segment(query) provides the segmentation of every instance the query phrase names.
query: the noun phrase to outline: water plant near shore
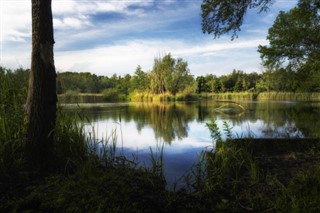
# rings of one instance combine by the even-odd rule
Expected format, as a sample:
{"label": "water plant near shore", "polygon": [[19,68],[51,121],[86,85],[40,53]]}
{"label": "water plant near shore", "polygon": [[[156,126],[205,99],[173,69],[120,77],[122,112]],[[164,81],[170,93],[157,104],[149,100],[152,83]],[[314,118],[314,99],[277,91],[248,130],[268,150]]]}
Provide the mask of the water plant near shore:
{"label": "water plant near shore", "polygon": [[[308,161],[302,166],[297,167],[292,161],[299,161],[299,158],[308,158],[312,159],[320,153],[319,147],[320,142],[316,139],[303,142],[299,139],[281,139],[275,140],[246,138],[242,139],[230,138],[230,128],[226,123],[224,126],[224,130],[229,136],[226,140],[221,140],[221,132],[213,119],[212,121],[206,124],[210,131],[215,146],[214,150],[206,152],[206,164],[207,177],[197,190],[198,195],[204,202],[211,211],[237,212],[254,211],[262,212],[266,211],[279,212],[315,212],[319,211],[318,205],[312,205],[319,202],[320,189],[312,186],[320,184],[320,178],[316,175],[319,171],[318,161]],[[290,153],[294,158],[288,157]],[[302,146],[305,142],[306,146]]]}

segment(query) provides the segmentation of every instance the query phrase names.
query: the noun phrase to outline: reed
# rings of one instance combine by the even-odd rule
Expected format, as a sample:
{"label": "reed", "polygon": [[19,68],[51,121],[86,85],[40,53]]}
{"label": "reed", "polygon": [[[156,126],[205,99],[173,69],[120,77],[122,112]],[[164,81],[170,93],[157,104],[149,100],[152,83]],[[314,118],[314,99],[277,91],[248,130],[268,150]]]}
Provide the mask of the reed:
{"label": "reed", "polygon": [[184,101],[194,101],[199,100],[199,98],[197,94],[193,93],[183,92],[175,94],[177,95],[173,95],[170,93],[158,94],[154,94],[147,92],[134,92],[130,94],[128,99],[129,101],[138,102],[165,102]]}
{"label": "reed", "polygon": [[62,94],[58,95],[58,99],[60,103],[101,103],[106,102],[106,98],[103,94],[93,93],[94,94],[88,93],[64,93],[66,94]]}
{"label": "reed", "polygon": [[165,180],[163,172],[163,158],[164,146],[165,146],[164,142],[160,144],[158,143],[156,144],[156,148],[155,152],[150,146],[150,154],[152,166],[151,171],[153,173],[162,179]]}
{"label": "reed", "polygon": [[298,93],[288,92],[261,92],[263,93],[259,93],[257,97],[257,100],[268,100],[295,101],[320,101],[320,93],[302,93],[296,92]]}
{"label": "reed", "polygon": [[65,173],[73,172],[77,170],[82,164],[88,160],[88,146],[84,129],[86,117],[81,113],[80,109],[72,114],[72,115],[64,113],[60,106],[58,109],[56,125],[55,130],[55,142],[54,146],[55,150],[55,165],[56,169],[61,170]]}
{"label": "reed", "polygon": [[256,96],[256,94],[251,92],[228,92],[224,93],[208,93],[201,94],[201,97],[205,99],[212,100],[255,100]]}
{"label": "reed", "polygon": [[147,92],[132,92],[134,93],[130,93],[128,100],[132,101],[133,102],[152,102],[153,100],[153,95],[151,93]]}
{"label": "reed", "polygon": [[23,101],[26,97],[26,91],[16,86],[16,82],[3,72],[0,71],[0,174],[4,175],[7,174],[14,173],[22,167],[24,159],[24,150],[25,144],[24,137],[25,133],[24,118]]}

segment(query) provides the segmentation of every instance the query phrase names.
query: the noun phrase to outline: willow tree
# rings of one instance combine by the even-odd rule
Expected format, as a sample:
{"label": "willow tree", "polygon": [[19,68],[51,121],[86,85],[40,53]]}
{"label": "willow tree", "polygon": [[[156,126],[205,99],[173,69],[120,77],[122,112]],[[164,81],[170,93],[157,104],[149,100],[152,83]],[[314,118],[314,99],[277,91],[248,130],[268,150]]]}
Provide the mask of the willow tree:
{"label": "willow tree", "polygon": [[180,58],[176,59],[172,58],[170,53],[161,58],[155,58],[154,63],[153,69],[150,74],[150,86],[153,93],[160,94],[164,94],[165,92],[169,92],[175,96],[177,92],[182,91],[188,86],[192,85],[193,77],[190,73],[187,62]]}
{"label": "willow tree", "polygon": [[26,142],[26,159],[29,166],[36,168],[46,167],[52,158],[53,154],[54,134],[57,106],[56,83],[56,73],[54,64],[53,47],[54,43],[53,30],[53,25],[51,4],[51,0],[32,0],[32,46],[31,69],[29,80],[29,85],[27,101],[25,106],[26,114],[27,135]]}

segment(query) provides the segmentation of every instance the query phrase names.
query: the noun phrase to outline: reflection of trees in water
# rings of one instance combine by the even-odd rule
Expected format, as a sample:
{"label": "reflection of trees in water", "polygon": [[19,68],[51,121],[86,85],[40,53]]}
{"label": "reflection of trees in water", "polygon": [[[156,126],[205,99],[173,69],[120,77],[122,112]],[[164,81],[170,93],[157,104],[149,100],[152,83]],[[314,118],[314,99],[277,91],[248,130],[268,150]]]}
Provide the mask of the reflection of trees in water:
{"label": "reflection of trees in water", "polygon": [[244,122],[255,122],[259,120],[264,123],[264,128],[262,131],[265,137],[319,137],[320,121],[317,119],[320,115],[320,111],[319,104],[304,103],[290,102],[259,102],[246,107],[247,111],[245,116],[232,120],[233,125],[240,125]]}
{"label": "reflection of trees in water", "polygon": [[279,102],[244,102],[240,103],[246,108],[245,114],[212,112],[212,109],[219,107],[222,103],[204,103],[198,106],[198,114],[199,112],[198,120],[201,122],[205,121],[206,115],[213,116],[218,120],[227,120],[231,126],[242,126],[248,123],[256,123],[257,121],[261,121],[265,124],[262,130],[261,130],[265,137],[319,137],[320,121],[318,118],[320,115],[320,103],[315,103]]}
{"label": "reflection of trees in water", "polygon": [[194,114],[190,108],[185,105],[179,104],[168,104],[160,103],[158,104],[151,104],[147,106],[143,105],[137,106],[132,109],[136,112],[143,111],[147,113],[147,119],[143,121],[145,122],[144,125],[149,125],[154,131],[156,139],[162,139],[170,144],[175,138],[181,139],[188,136],[188,123],[194,119]]}
{"label": "reflection of trees in water", "polygon": [[[264,123],[262,131],[265,137],[279,137],[296,136],[315,137],[319,136],[320,122],[317,117],[320,117],[320,104],[304,103],[264,102],[257,103],[251,102],[245,103],[241,103],[246,109],[245,113],[241,115],[233,114],[222,114],[215,111],[222,103],[206,101],[202,102],[188,103],[140,103],[118,104],[107,106],[103,105],[99,107],[82,108],[80,112],[88,117],[92,121],[112,120],[116,122],[122,121],[123,122],[135,122],[138,131],[140,131],[145,127],[151,127],[155,134],[156,139],[162,139],[169,143],[176,139],[181,139],[188,136],[189,127],[188,124],[195,120],[201,124],[213,117],[217,120],[227,120],[231,126],[241,126],[260,121]],[[204,124],[202,128],[206,128]]]}
{"label": "reflection of trees in water", "polygon": [[99,121],[106,120],[110,119],[116,122],[119,122],[121,117],[121,121],[126,122],[134,121],[139,132],[145,127],[150,127],[153,129],[156,139],[162,139],[166,142],[170,143],[177,138],[180,139],[187,137],[189,128],[188,123],[195,119],[195,117],[197,114],[196,108],[192,105],[176,103],[141,103],[137,104],[130,104],[108,107],[99,107],[89,108],[84,111],[85,113],[91,121]]}
{"label": "reflection of trees in water", "polygon": [[[256,110],[256,118],[260,119],[264,122],[266,127],[265,131],[266,133],[271,130],[273,130],[274,134],[280,137],[293,137],[297,136],[299,137],[303,136],[308,137],[317,137],[319,136],[318,132],[320,127],[320,123],[317,118],[319,117],[320,113],[318,106],[314,105],[310,103],[291,103],[271,102],[262,104],[258,104]],[[268,134],[265,135],[268,136]]]}

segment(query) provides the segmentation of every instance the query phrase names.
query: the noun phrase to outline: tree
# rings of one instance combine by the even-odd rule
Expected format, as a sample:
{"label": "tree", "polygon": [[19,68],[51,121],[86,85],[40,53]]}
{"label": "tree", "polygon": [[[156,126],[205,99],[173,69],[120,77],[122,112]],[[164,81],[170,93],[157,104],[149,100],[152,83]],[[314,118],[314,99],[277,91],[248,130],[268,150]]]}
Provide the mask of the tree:
{"label": "tree", "polygon": [[[288,73],[287,77],[284,78],[285,82],[289,82],[289,77],[295,75],[298,79],[296,84],[293,79],[291,81],[294,86],[298,85],[299,91],[308,92],[312,92],[318,90],[318,84],[320,65],[320,14],[319,16],[320,8],[310,8],[310,5],[299,4],[299,6],[294,8],[287,12],[280,12],[273,25],[269,30],[267,38],[271,44],[267,46],[259,46],[259,51],[264,64],[266,67],[277,70],[280,69],[282,73]],[[288,88],[282,88],[282,90],[288,90]]]}
{"label": "tree", "polygon": [[119,76],[118,79],[116,86],[116,90],[118,94],[119,93],[127,95],[129,94],[129,90],[131,77],[129,74],[127,74],[123,77]]}
{"label": "tree", "polygon": [[34,168],[44,168],[47,166],[53,155],[54,135],[54,131],[56,119],[57,104],[56,85],[56,75],[54,63],[53,48],[54,43],[53,30],[53,25],[51,4],[51,0],[32,0],[32,45],[31,68],[29,79],[29,85],[27,101],[25,106],[27,130],[26,147],[26,152],[25,152],[27,163]]}
{"label": "tree", "polygon": [[131,78],[131,82],[132,90],[136,90],[141,92],[142,91],[147,91],[149,86],[149,83],[148,74],[142,70],[141,66],[139,66],[136,68],[135,75]]}
{"label": "tree", "polygon": [[[218,38],[222,35],[227,33],[232,32],[232,39],[237,37],[237,32],[240,31],[240,28],[243,22],[244,16],[249,9],[258,9],[259,13],[267,11],[274,1],[272,0],[214,0],[204,0],[201,6],[202,14],[202,30],[204,33],[213,34],[214,38]],[[299,0],[298,5],[306,10],[314,10],[320,8],[320,0]]]}
{"label": "tree", "polygon": [[151,80],[150,86],[153,93],[160,94],[164,94],[167,90],[174,95],[178,92],[185,89],[190,80],[192,76],[191,76],[189,71],[187,62],[183,61],[183,59],[179,58],[177,60],[171,57],[171,54],[167,54],[162,58],[155,58],[153,69],[150,73],[150,82]]}
{"label": "tree", "polygon": [[313,62],[318,60],[320,56],[320,21],[319,10],[308,10],[300,7],[296,7],[287,12],[280,12],[273,25],[269,30],[267,38],[271,44],[267,46],[259,46],[259,50],[265,66],[274,68],[285,67],[296,71],[302,67],[305,64],[309,62]]}
{"label": "tree", "polygon": [[174,95],[176,95],[176,93],[185,89],[186,85],[192,82],[191,80],[190,82],[190,76],[191,78],[190,72],[188,68],[188,63],[182,59],[180,58],[178,58],[173,65],[173,69],[170,69],[171,71],[170,75],[167,76],[165,83],[166,83],[166,87],[170,93],[171,92]]}
{"label": "tree", "polygon": [[253,9],[257,8],[259,12],[267,11],[272,4],[274,0],[227,0],[204,0],[201,6],[202,14],[202,31],[209,34],[213,33],[214,37],[218,38],[222,35],[227,33],[232,32],[232,39],[237,36],[237,31],[240,31],[240,28],[243,22],[244,15],[245,15],[248,9]]}
{"label": "tree", "polygon": [[[298,0],[298,7],[293,9],[287,13],[281,12],[273,26],[269,31],[270,46],[260,46],[259,50],[267,68],[280,68],[280,65],[285,65],[288,73],[297,72],[297,76],[300,76],[299,83],[294,83],[295,88],[297,87],[304,91],[319,91],[318,80],[320,77],[318,70],[320,70],[319,50],[320,42],[319,22],[320,4],[320,0]],[[236,38],[242,24],[244,16],[248,9],[258,9],[258,12],[267,11],[274,1],[268,0],[230,0],[226,1],[222,0],[203,0],[202,8],[202,29],[204,33],[212,34],[217,38],[232,31],[232,39]]]}
{"label": "tree", "polygon": [[209,88],[207,84],[207,81],[205,77],[203,76],[199,76],[196,78],[197,86],[197,91],[195,91],[199,94],[203,93],[204,92],[208,92]]}

